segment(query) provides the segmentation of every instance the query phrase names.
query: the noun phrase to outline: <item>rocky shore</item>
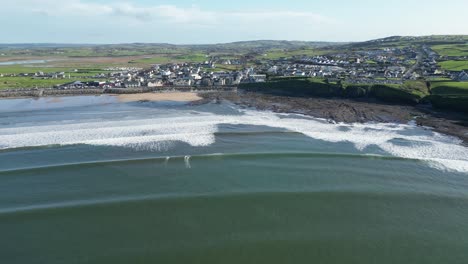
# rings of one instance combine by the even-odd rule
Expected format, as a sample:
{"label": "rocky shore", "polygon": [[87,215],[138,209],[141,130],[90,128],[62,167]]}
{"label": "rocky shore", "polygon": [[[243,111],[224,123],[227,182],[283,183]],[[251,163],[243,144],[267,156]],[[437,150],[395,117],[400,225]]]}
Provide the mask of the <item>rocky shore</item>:
{"label": "rocky shore", "polygon": [[[299,97],[252,92],[239,90],[234,92],[196,89],[167,89],[159,90],[156,94],[164,93],[175,94],[162,96],[170,101],[181,94],[192,94],[190,100],[180,99],[187,101],[192,101],[191,104],[202,104],[210,102],[220,102],[224,100],[234,103],[243,107],[251,107],[261,110],[268,110],[280,113],[297,113],[327,119],[331,122],[358,123],[372,122],[399,123],[407,123],[414,120],[417,125],[431,128],[435,131],[460,138],[468,147],[468,116],[462,113],[446,111],[439,111],[427,105],[407,105],[386,103],[372,98],[355,99],[308,97]],[[117,89],[113,90],[91,89],[81,89],[61,90],[53,89],[0,91],[0,98],[37,97],[83,95],[115,94],[123,97],[122,101],[129,100],[153,100],[144,97],[156,92],[147,89]],[[132,99],[124,98],[131,95]],[[154,95],[158,98],[163,95]]]}
{"label": "rocky shore", "polygon": [[220,102],[226,100],[244,107],[252,107],[261,110],[269,110],[280,113],[298,113],[327,119],[331,122],[359,123],[372,122],[380,122],[407,123],[414,120],[419,126],[430,127],[435,131],[445,134],[455,136],[463,140],[464,144],[468,146],[468,116],[459,113],[449,112],[439,112],[426,105],[417,105],[415,106],[383,103],[374,99],[367,99],[355,100],[338,98],[338,99],[331,98],[299,97],[282,96],[250,92],[240,92],[236,93],[223,92],[205,93],[199,95],[204,98],[194,103]]}

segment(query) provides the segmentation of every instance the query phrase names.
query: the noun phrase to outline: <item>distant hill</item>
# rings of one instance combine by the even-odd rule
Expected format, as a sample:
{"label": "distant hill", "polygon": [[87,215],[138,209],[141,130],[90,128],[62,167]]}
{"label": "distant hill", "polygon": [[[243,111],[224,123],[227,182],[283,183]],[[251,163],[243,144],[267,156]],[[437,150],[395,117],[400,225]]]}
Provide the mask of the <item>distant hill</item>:
{"label": "distant hill", "polygon": [[0,49],[33,49],[56,48],[77,48],[81,47],[102,48],[122,48],[126,49],[135,48],[161,48],[165,49],[170,48],[175,49],[179,48],[184,49],[207,50],[244,50],[248,49],[255,50],[280,49],[312,48],[336,45],[345,43],[323,42],[293,41],[276,40],[258,40],[254,41],[242,41],[229,43],[207,44],[184,44],[180,45],[164,43],[139,43],[117,44],[69,44],[47,43],[30,43],[8,44],[0,44]]}
{"label": "distant hill", "polygon": [[163,43],[139,43],[117,44],[78,44],[36,43],[0,44],[0,49],[2,53],[10,56],[47,56],[51,55],[58,56],[86,57],[91,56],[124,56],[143,55],[166,54],[187,54],[191,53],[204,54],[222,53],[229,54],[253,54],[272,53],[272,51],[283,50],[287,52],[298,50],[311,50],[315,49],[320,50],[324,55],[328,52],[341,52],[371,49],[379,49],[385,47],[400,47],[425,44],[429,46],[442,45],[467,45],[468,41],[468,35],[436,35],[419,37],[405,36],[392,36],[384,38],[360,42],[349,43],[310,41],[263,40],[243,41],[229,43],[207,44],[188,44],[182,45]]}
{"label": "distant hill", "polygon": [[394,36],[361,42],[334,42],[312,41],[298,41],[276,40],[264,40],[242,41],[228,43],[208,44],[180,44],[158,43],[133,43],[111,44],[71,44],[49,43],[29,43],[7,44],[0,44],[0,49],[23,49],[46,48],[72,48],[87,47],[138,48],[148,47],[155,48],[177,48],[203,50],[217,50],[252,49],[256,50],[277,49],[287,49],[310,48],[331,47],[335,46],[352,47],[387,46],[398,45],[419,44],[423,43],[431,45],[444,44],[466,44],[468,41],[468,35],[433,35],[431,36],[422,36],[418,37],[408,36]]}
{"label": "distant hill", "polygon": [[353,48],[357,49],[362,48],[377,48],[385,46],[386,47],[399,46],[418,45],[422,44],[429,45],[457,44],[464,44],[468,43],[468,35],[432,35],[430,36],[420,36],[416,37],[412,36],[392,36],[384,38],[372,40],[362,42],[350,43],[341,46],[344,48]]}
{"label": "distant hill", "polygon": [[98,46],[95,44],[68,44],[48,43],[17,43],[1,44],[0,42],[0,49],[25,49],[46,48],[76,48],[83,47]]}

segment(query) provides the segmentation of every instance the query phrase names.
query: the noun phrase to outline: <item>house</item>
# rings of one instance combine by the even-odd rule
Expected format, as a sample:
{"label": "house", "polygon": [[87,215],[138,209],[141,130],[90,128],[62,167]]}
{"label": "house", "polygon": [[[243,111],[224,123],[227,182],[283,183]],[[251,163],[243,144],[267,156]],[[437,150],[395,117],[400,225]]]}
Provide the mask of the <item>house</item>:
{"label": "house", "polygon": [[176,86],[190,86],[192,84],[192,80],[189,78],[178,78],[173,81],[173,85]]}
{"label": "house", "polygon": [[136,88],[141,86],[141,83],[139,82],[129,81],[127,81],[123,83],[122,86],[122,87],[127,88]]}
{"label": "house", "polygon": [[201,81],[201,85],[206,86],[212,86],[213,84],[212,79],[209,77],[203,77]]}
{"label": "house", "polygon": [[163,81],[161,80],[151,80],[153,81],[149,81],[147,84],[148,87],[160,87],[164,85]]}
{"label": "house", "polygon": [[58,86],[62,89],[66,89],[79,88],[83,88],[87,85],[86,84],[79,81],[75,81],[75,82],[66,83],[62,85]]}
{"label": "house", "polygon": [[468,81],[468,73],[467,73],[464,71],[463,71],[457,76],[456,76],[455,80],[458,81],[463,82]]}
{"label": "house", "polygon": [[305,76],[305,72],[298,70],[297,72],[296,70],[295,76]]}
{"label": "house", "polygon": [[217,78],[216,80],[215,78],[213,84],[216,86],[224,86],[226,83],[226,79],[224,78]]}
{"label": "house", "polygon": [[276,66],[272,66],[272,67],[268,69],[268,73],[271,74],[275,74],[275,76],[278,72],[278,67]]}
{"label": "house", "polygon": [[203,78],[197,73],[192,73],[191,75],[190,73],[190,78],[194,80],[200,80]]}
{"label": "house", "polygon": [[91,81],[90,82],[86,82],[86,86],[91,87],[99,87],[101,84],[101,82]]}
{"label": "house", "polygon": [[103,82],[101,83],[100,83],[99,87],[100,85],[100,87],[105,89],[106,88],[111,88],[115,87],[115,83],[107,82]]}
{"label": "house", "polygon": [[264,74],[250,74],[249,77],[251,82],[257,83],[266,82],[266,79],[268,77]]}

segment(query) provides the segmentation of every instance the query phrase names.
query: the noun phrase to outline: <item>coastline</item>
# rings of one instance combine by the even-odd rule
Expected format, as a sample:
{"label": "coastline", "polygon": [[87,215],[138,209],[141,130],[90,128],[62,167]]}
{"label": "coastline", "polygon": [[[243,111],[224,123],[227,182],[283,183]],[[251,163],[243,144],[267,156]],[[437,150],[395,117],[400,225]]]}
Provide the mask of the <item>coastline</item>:
{"label": "coastline", "polygon": [[17,98],[35,98],[55,96],[71,96],[94,95],[114,95],[133,94],[156,93],[168,93],[187,92],[200,93],[221,91],[234,92],[238,91],[236,86],[229,86],[217,87],[219,86],[207,87],[181,86],[171,86],[169,87],[147,87],[125,88],[108,88],[104,89],[100,88],[88,88],[82,89],[78,88],[70,89],[57,89],[53,88],[39,89],[6,89],[0,90],[0,99]]}
{"label": "coastline", "polygon": [[296,97],[273,95],[251,92],[241,92],[235,93],[220,92],[216,93],[204,93],[199,95],[204,99],[194,102],[199,104],[211,102],[219,103],[224,100],[231,102],[242,107],[255,108],[261,110],[267,110],[279,113],[291,113],[302,114],[318,118],[326,119],[333,123],[367,123],[371,122],[382,123],[393,123],[406,124],[412,122],[419,126],[427,128],[439,133],[456,137],[463,141],[463,145],[468,146],[468,118],[460,113],[444,111],[440,112],[426,106],[418,106],[385,103],[374,99],[361,100],[340,98]]}
{"label": "coastline", "polygon": [[157,90],[151,91],[142,88],[107,92],[100,89],[81,89],[59,90],[55,89],[39,90],[19,90],[12,92],[0,91],[0,100],[27,98],[38,98],[72,96],[93,96],[104,95],[116,97],[119,102],[154,101],[164,101],[185,102],[196,105],[214,102],[228,101],[242,107],[251,107],[260,110],[267,110],[279,113],[291,113],[302,114],[318,118],[326,119],[333,123],[364,123],[368,122],[387,123],[404,123],[415,122],[418,126],[427,127],[432,130],[447,135],[454,136],[462,140],[463,144],[468,146],[468,118],[461,113],[446,111],[438,111],[430,107],[422,105],[407,105],[387,103],[374,99],[356,99],[309,97],[294,97],[283,95],[275,95],[263,93],[244,91],[222,91],[186,89]]}
{"label": "coastline", "polygon": [[186,102],[192,102],[197,101],[203,99],[197,93],[193,92],[168,92],[166,93],[144,93],[130,94],[110,95],[117,97],[119,102],[123,102],[124,103],[128,102],[143,101],[163,101]]}

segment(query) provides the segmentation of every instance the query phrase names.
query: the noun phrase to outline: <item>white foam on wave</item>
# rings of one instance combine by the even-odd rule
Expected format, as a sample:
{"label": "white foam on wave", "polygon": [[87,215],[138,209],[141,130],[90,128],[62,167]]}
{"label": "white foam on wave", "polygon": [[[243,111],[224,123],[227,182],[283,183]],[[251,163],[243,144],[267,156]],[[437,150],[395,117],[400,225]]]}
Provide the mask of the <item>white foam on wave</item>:
{"label": "white foam on wave", "polygon": [[219,115],[211,113],[198,113],[194,116],[183,110],[178,117],[158,117],[146,119],[138,119],[114,121],[76,123],[72,124],[43,124],[39,126],[25,127],[0,128],[0,148],[5,149],[53,145],[89,144],[95,145],[118,146],[163,151],[172,147],[171,142],[184,142],[192,146],[208,146],[215,142],[215,134],[221,124],[266,126],[285,129],[303,134],[309,137],[329,142],[351,142],[358,150],[365,152],[367,147],[374,145],[393,156],[430,161],[434,167],[462,172],[468,172],[468,149],[460,144],[460,140],[433,132],[428,132],[421,128],[417,128],[414,124],[331,124],[323,120],[307,118],[303,116],[279,114],[268,112],[249,110],[244,110],[241,115]]}

